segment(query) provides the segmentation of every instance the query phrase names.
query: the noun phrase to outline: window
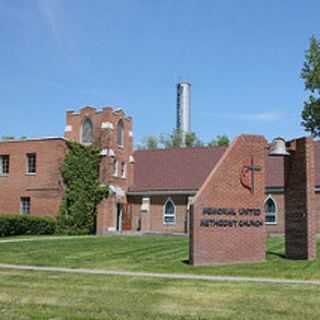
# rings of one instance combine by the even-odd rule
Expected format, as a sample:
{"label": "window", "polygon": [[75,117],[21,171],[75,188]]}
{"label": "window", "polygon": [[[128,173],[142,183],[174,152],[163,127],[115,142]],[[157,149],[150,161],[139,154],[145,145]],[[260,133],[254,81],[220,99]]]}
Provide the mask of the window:
{"label": "window", "polygon": [[163,223],[166,224],[175,224],[176,221],[175,208],[174,202],[169,198],[166,202],[164,206],[163,219]]}
{"label": "window", "polygon": [[23,214],[29,214],[30,212],[31,205],[31,201],[29,197],[22,197],[20,201],[20,213]]}
{"label": "window", "polygon": [[9,155],[0,155],[0,175],[3,176],[8,175],[9,173],[9,165],[10,159]]}
{"label": "window", "polygon": [[27,156],[27,174],[36,174],[36,169],[37,171],[36,164],[36,153],[28,153]]}
{"label": "window", "polygon": [[86,119],[85,119],[82,125],[81,134],[81,143],[84,144],[92,144],[93,142],[93,125],[90,119],[88,118]]}
{"label": "window", "polygon": [[265,212],[266,216],[265,221],[266,219],[266,224],[276,224],[277,222],[277,209],[276,204],[272,197],[270,196],[266,199],[265,204]]}
{"label": "window", "polygon": [[113,176],[116,177],[118,176],[118,163],[117,159],[113,159]]}
{"label": "window", "polygon": [[120,174],[122,178],[126,178],[126,164],[123,160],[121,163],[121,170]]}
{"label": "window", "polygon": [[124,144],[124,125],[122,119],[120,119],[117,125],[117,143],[119,146],[123,146]]}

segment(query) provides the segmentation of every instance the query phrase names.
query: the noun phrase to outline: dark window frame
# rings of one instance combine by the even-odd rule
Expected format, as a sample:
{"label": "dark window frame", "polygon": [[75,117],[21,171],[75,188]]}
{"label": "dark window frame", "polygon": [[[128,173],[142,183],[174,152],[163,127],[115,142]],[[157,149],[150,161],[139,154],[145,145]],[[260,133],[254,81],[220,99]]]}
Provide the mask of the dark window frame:
{"label": "dark window frame", "polygon": [[120,119],[117,124],[117,131],[116,133],[117,145],[121,147],[124,147],[124,123],[122,119]]}
{"label": "dark window frame", "polygon": [[23,214],[30,214],[31,212],[31,198],[29,197],[21,197],[20,200],[20,213]]}
{"label": "dark window frame", "polygon": [[0,154],[0,176],[8,176],[10,172],[10,155],[6,154],[2,154],[1,156]]}
{"label": "dark window frame", "polygon": [[265,215],[265,223],[268,225],[276,225],[277,223],[277,204],[275,200],[272,196],[268,196],[265,201],[264,205]]}
{"label": "dark window frame", "polygon": [[[176,224],[176,206],[174,202],[171,198],[168,198],[165,203],[163,209],[163,224],[168,225],[172,225]],[[168,208],[170,208],[167,206],[171,205],[172,206],[169,212]]]}
{"label": "dark window frame", "polygon": [[81,126],[81,135],[80,140],[82,144],[86,145],[90,145],[93,143],[94,139],[94,128],[93,123],[91,119],[87,117],[87,118],[84,119]]}
{"label": "dark window frame", "polygon": [[37,174],[37,154],[33,152],[34,153],[27,153],[26,156],[27,162],[26,166],[27,166],[26,170],[26,174],[29,175],[33,175]]}
{"label": "dark window frame", "polygon": [[122,178],[126,178],[127,176],[126,163],[125,161],[121,161],[120,168],[120,177]]}
{"label": "dark window frame", "polygon": [[114,177],[118,177],[119,173],[119,161],[115,158],[114,157],[112,164],[112,172],[113,170],[112,175]]}

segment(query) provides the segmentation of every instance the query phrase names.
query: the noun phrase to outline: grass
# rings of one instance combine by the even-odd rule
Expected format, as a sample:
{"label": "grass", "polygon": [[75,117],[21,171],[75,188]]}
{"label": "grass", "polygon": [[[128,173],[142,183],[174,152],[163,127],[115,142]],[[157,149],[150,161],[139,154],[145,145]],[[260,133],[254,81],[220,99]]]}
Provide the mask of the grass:
{"label": "grass", "polygon": [[[284,242],[282,237],[276,237],[268,239],[268,253],[266,262],[251,264],[241,264],[224,266],[194,267],[188,264],[188,239],[184,237],[149,236],[119,236],[89,237],[51,240],[43,239],[32,241],[5,243],[0,243],[0,263],[7,263],[43,266],[54,266],[76,268],[88,268],[116,270],[186,273],[216,275],[248,276],[267,277],[289,279],[320,279],[320,259],[312,262],[287,260],[283,257],[284,251]],[[320,249],[317,254],[320,258]]]}
{"label": "grass", "polygon": [[[25,271],[0,269],[0,319],[13,320],[98,320],[106,319],[117,320],[165,320],[198,320],[221,319],[245,320],[320,319],[320,286],[219,282],[213,282],[189,280],[177,280],[62,273]],[[208,267],[193,267],[187,264],[188,239],[184,237],[142,236],[108,236],[104,237],[90,237],[51,239],[30,236],[29,241],[0,242],[0,263],[7,263],[78,268],[88,268],[120,270],[167,272],[178,272],[200,274],[258,276],[281,278],[312,279],[320,279],[320,267],[319,260],[313,262],[301,261],[290,261],[283,258],[283,239],[279,237],[269,239],[267,261],[263,263]]]}
{"label": "grass", "polygon": [[315,286],[230,283],[215,283],[202,281],[151,279],[147,279],[123,277],[37,272],[25,272],[2,269],[0,273],[0,319],[11,320],[90,320],[99,319],[124,320],[128,319],[135,320],[147,319],[158,320],[164,319],[191,320],[220,319],[246,320],[283,319],[315,320],[320,318],[320,288]]}

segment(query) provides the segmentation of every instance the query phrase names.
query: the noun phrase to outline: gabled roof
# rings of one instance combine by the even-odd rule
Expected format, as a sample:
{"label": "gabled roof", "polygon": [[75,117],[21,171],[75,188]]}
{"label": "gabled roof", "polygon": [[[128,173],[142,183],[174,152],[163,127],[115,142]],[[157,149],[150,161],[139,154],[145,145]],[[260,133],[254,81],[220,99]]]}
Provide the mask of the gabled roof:
{"label": "gabled roof", "polygon": [[135,164],[134,171],[134,184],[129,188],[129,192],[132,191],[136,192],[141,191],[178,190],[198,190],[212,169],[216,164],[224,152],[227,147],[219,147],[180,148],[149,150],[139,150],[134,153]]}
{"label": "gabled roof", "polygon": [[[217,147],[180,148],[149,150],[139,150],[134,153],[135,164],[133,185],[129,188],[129,192],[172,191],[189,191],[194,191],[198,190],[227,148],[221,145]],[[270,157],[266,152],[266,166],[265,170],[266,178],[266,187],[281,188],[284,186],[284,161],[283,157]],[[318,168],[320,163],[320,143],[316,141],[315,146],[316,170],[316,186],[320,186],[320,168]]]}

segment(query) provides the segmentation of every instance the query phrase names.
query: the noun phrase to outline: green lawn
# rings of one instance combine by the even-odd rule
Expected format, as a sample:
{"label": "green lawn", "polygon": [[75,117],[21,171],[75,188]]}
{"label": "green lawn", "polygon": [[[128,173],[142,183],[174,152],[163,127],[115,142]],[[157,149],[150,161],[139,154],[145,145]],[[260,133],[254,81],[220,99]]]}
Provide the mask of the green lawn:
{"label": "green lawn", "polygon": [[[6,243],[0,243],[0,263],[8,263],[44,266],[55,266],[77,268],[90,268],[116,270],[143,271],[187,273],[215,275],[228,275],[251,276],[296,279],[320,279],[320,259],[314,262],[302,261],[294,261],[283,258],[284,248],[283,238],[277,237],[268,239],[268,253],[266,262],[251,264],[242,264],[226,266],[194,267],[188,264],[188,239],[184,237],[171,237],[145,235],[147,236],[120,236],[88,237],[71,239],[46,240]],[[320,249],[317,254],[320,258]]]}
{"label": "green lawn", "polygon": [[[80,274],[9,270],[0,268],[0,320],[91,320],[95,319],[134,320],[146,319],[151,320],[171,319],[186,320],[224,319],[242,320],[286,319],[320,319],[320,286],[292,285],[198,281],[192,280],[177,280]],[[188,239],[183,237],[147,236],[108,236],[104,237],[90,237],[49,240],[42,238],[36,241],[30,241],[5,243],[0,241],[0,263],[8,263],[49,266],[77,267],[116,270],[176,272],[203,274],[237,275],[305,279],[320,279],[319,260],[314,262],[290,261],[283,258],[283,238],[272,238],[268,240],[268,259],[265,263],[207,267],[193,267],[187,264]]]}
{"label": "green lawn", "polygon": [[152,279],[106,276],[20,271],[6,270],[0,270],[0,320],[84,320],[103,319],[158,320],[162,319],[193,320],[217,319],[250,320],[279,319],[316,320],[320,319],[320,288],[315,286],[230,283],[217,283],[202,281]]}

